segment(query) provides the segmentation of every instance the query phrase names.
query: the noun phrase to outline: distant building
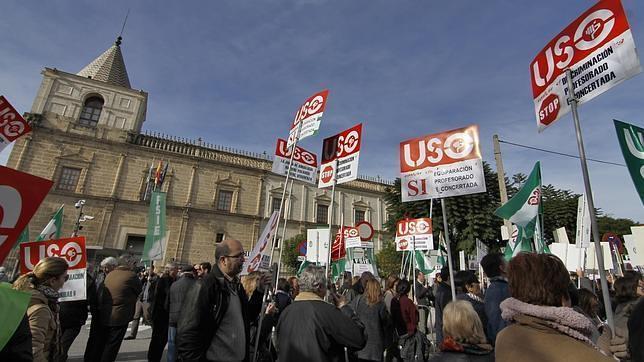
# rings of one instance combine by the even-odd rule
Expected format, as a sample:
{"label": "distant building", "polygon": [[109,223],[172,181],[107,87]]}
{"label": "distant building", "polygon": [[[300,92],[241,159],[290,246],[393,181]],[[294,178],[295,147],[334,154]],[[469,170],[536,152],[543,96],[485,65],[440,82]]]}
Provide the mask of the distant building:
{"label": "distant building", "polygon": [[[33,132],[17,141],[8,160],[8,167],[53,180],[54,186],[29,225],[32,239],[36,237],[60,205],[65,203],[63,235],[70,235],[77,217],[74,205],[78,199],[86,199],[85,214],[94,216],[93,220],[85,222],[80,233],[88,239],[90,261],[94,262],[108,255],[141,254],[146,234],[148,205],[144,198],[150,166],[161,160],[170,164],[162,189],[167,192],[167,225],[168,241],[164,261],[198,262],[214,260],[215,243],[227,238],[239,239],[249,251],[275,208],[279,208],[285,178],[271,172],[272,157],[208,144],[198,140],[187,140],[179,137],[140,132],[146,119],[147,93],[131,87],[121,51],[121,37],[116,43],[76,74],[48,68],[43,69],[43,79],[31,110],[26,116],[34,128]],[[387,184],[380,180],[365,178],[336,187],[334,225],[351,225],[362,220],[370,222],[375,229],[374,240],[376,247],[380,247],[384,237],[382,226],[387,220],[386,206],[383,200],[384,190]],[[285,204],[288,225],[286,239],[327,222],[327,213],[331,201],[330,190],[321,190],[312,185],[295,181],[291,197]]]}

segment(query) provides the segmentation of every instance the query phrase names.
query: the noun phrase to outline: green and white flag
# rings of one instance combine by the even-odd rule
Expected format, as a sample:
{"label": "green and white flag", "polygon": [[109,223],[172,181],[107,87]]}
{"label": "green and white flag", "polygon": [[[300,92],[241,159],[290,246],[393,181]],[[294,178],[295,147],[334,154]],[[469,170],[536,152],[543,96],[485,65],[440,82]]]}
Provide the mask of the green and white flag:
{"label": "green and white flag", "polygon": [[19,236],[17,241],[16,243],[16,247],[19,243],[28,242],[29,242],[29,229],[28,225],[27,225]]}
{"label": "green and white flag", "polygon": [[434,269],[431,263],[430,257],[426,255],[423,251],[416,250],[414,253],[415,267],[426,275],[431,273]]}
{"label": "green and white flag", "polygon": [[35,241],[52,240],[56,239],[60,239],[62,230],[63,216],[63,210],[64,204],[59,208],[45,227]]}
{"label": "green and white flag", "polygon": [[296,276],[298,276],[299,277],[303,270],[310,265],[315,265],[315,264],[310,262],[306,260],[303,260],[301,263],[299,268],[297,272],[296,271]]}
{"label": "green and white flag", "polygon": [[643,204],[644,204],[644,129],[634,125],[614,120],[617,135],[624,158],[636,189]]}
{"label": "green and white flag", "polygon": [[437,263],[441,268],[447,266],[447,261],[445,256],[447,253],[445,246],[445,242],[442,231],[441,233],[440,231],[439,238],[439,255],[437,259]]}
{"label": "green and white flag", "polygon": [[146,237],[141,261],[147,261],[162,260],[167,242],[166,231],[166,192],[153,191],[150,198],[150,206],[148,216],[148,224]]}
{"label": "green and white flag", "polygon": [[[526,236],[525,228],[513,224],[512,228],[513,230],[508,241],[504,254],[505,259],[509,261],[513,257],[517,255],[522,252],[533,252],[533,247],[532,238]],[[534,230],[534,224],[531,229]]]}
{"label": "green and white flag", "polygon": [[11,288],[11,284],[5,283],[0,283],[0,310],[3,310],[0,314],[0,350],[2,350],[13,335],[25,315],[31,297],[30,293],[15,290]]}
{"label": "green and white flag", "polygon": [[524,238],[532,238],[533,236],[536,220],[540,210],[541,200],[541,184],[540,163],[537,162],[525,183],[518,193],[507,202],[496,210],[494,214],[515,224],[521,229]]}
{"label": "green and white flag", "polygon": [[551,254],[551,252],[546,242],[543,238],[542,231],[540,224],[540,219],[538,216],[536,219],[536,226],[534,234],[535,245],[537,254],[538,253],[546,253]]}

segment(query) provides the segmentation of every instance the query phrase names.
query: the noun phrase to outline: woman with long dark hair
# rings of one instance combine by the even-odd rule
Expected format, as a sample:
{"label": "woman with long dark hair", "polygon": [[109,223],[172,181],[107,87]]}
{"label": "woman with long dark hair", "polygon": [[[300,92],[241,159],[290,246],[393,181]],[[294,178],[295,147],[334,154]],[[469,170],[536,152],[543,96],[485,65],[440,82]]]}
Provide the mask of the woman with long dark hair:
{"label": "woman with long dark hair", "polygon": [[58,315],[59,311],[58,300],[59,296],[58,292],[67,280],[68,263],[64,259],[56,257],[47,257],[39,261],[32,271],[19,277],[14,284],[12,288],[31,293],[31,299],[27,311],[32,338],[32,344],[33,360],[38,362],[57,361],[61,354],[60,345],[60,327]]}

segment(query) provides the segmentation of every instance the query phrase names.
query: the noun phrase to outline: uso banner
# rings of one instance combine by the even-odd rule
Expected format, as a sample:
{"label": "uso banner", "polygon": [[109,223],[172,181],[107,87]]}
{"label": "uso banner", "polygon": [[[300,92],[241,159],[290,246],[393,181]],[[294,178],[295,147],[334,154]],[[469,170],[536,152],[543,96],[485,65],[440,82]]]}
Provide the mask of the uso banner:
{"label": "uso banner", "polygon": [[66,260],[69,264],[68,275],[68,279],[59,292],[60,296],[59,301],[67,301],[82,300],[86,299],[86,271],[87,263],[86,244],[84,236],[63,239],[34,242],[20,243],[20,269],[22,274],[32,271],[36,264],[42,259],[46,257],[60,257]]}
{"label": "uso banner", "polygon": [[[329,90],[323,90],[307,99],[297,112],[290,128],[287,146],[289,149],[298,140],[314,135],[319,131],[320,123],[326,106]],[[298,127],[300,123],[302,124],[298,134]]]}
{"label": "uso banner", "polygon": [[53,183],[48,180],[15,170],[0,165],[0,264],[2,263],[25,228],[49,191]]}
{"label": "uso banner", "polygon": [[320,169],[321,170],[319,179],[318,188],[325,188],[333,185],[334,178],[337,184],[348,182],[357,179],[358,175],[358,168],[361,139],[362,123],[355,126],[331,137],[324,139],[323,144],[322,159]]}
{"label": "uso banner", "polygon": [[486,192],[484,173],[479,145],[478,125],[470,125],[470,126],[408,140],[400,143],[401,187],[402,202],[405,202]]}
{"label": "uso banner", "polygon": [[270,253],[272,249],[271,245],[274,235],[277,231],[277,227],[279,216],[279,211],[275,210],[273,213],[249,256],[245,261],[242,270],[241,275],[246,275],[255,271],[267,271],[271,268],[270,263],[271,258]]}
{"label": "uso banner", "polygon": [[428,218],[420,218],[418,219],[414,219],[402,220],[397,223],[396,235],[395,242],[397,251],[420,250],[434,250],[433,241],[432,219]]}
{"label": "uso banner", "polygon": [[587,102],[625,80],[639,73],[641,69],[630,27],[620,0],[602,0],[581,15],[556,36],[539,52],[530,65],[531,79],[535,111],[539,132],[570,111],[570,107],[567,102],[568,92],[565,70],[571,69],[575,95],[579,105]]}
{"label": "uso banner", "polygon": [[28,124],[12,105],[8,102],[4,96],[0,96],[0,152],[10,143],[21,136],[31,132],[31,128]]}
{"label": "uso banner", "polygon": [[[315,154],[297,146],[296,146],[291,167],[290,177],[292,177],[298,180],[314,184],[316,183],[317,169],[317,157]],[[282,139],[278,139],[272,167],[272,172],[285,176],[289,171],[289,163],[292,151],[287,146],[287,141]]]}

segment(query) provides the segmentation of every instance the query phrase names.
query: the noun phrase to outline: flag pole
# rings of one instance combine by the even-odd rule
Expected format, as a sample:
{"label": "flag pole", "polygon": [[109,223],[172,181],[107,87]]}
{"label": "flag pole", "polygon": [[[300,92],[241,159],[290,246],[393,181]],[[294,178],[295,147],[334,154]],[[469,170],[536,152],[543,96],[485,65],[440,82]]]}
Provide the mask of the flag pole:
{"label": "flag pole", "polygon": [[326,270],[326,275],[328,279],[329,275],[331,256],[331,231],[334,215],[335,217],[334,209],[335,189],[337,182],[337,167],[338,163],[337,158],[332,162],[334,162],[333,183],[332,185],[330,211],[329,209],[328,214],[330,214],[328,222],[329,229],[328,240],[327,239],[328,245],[328,250]]}
{"label": "flag pole", "polygon": [[576,137],[580,158],[585,189],[591,221],[591,226],[595,247],[602,290],[603,300],[606,312],[607,322],[613,334],[615,333],[613,316],[607,282],[606,273],[604,269],[603,252],[601,247],[598,226],[596,216],[592,190],[590,182],[585,151],[578,113],[578,101],[574,93],[575,89],[573,83],[571,70],[568,68],[566,71],[566,76],[568,91],[568,102],[570,103],[575,129]]}
{"label": "flag pole", "polygon": [[446,247],[448,259],[448,265],[450,277],[450,284],[452,295],[452,301],[456,301],[456,294],[454,280],[454,273],[451,249],[449,236],[448,229],[448,225],[446,209],[445,202],[445,198],[441,198],[441,204],[442,212],[444,227],[444,231]]}
{"label": "flag pole", "polygon": [[292,146],[291,154],[285,178],[285,181],[281,198],[277,223],[273,237],[270,256],[270,265],[272,265],[273,258],[274,252],[276,246],[277,234],[277,230],[279,230],[280,218],[281,220],[283,206],[285,201],[286,191],[291,172],[292,165],[297,145],[299,140],[302,123],[303,122],[299,122],[295,140]]}
{"label": "flag pole", "polygon": [[288,208],[285,211],[285,217],[282,231],[281,236],[281,243],[280,247],[279,254],[277,269],[277,274],[276,278],[279,279],[281,268],[282,255],[285,243],[285,236],[287,224],[288,217],[287,216],[291,209],[290,205],[291,195],[292,197],[293,180],[291,180],[290,183],[288,195],[287,199],[289,200]]}
{"label": "flag pole", "polygon": [[410,266],[410,278],[412,289],[411,287],[412,296],[411,300],[415,302],[416,293],[415,290],[415,269],[414,265],[415,257],[415,235],[412,235],[412,254]]}

